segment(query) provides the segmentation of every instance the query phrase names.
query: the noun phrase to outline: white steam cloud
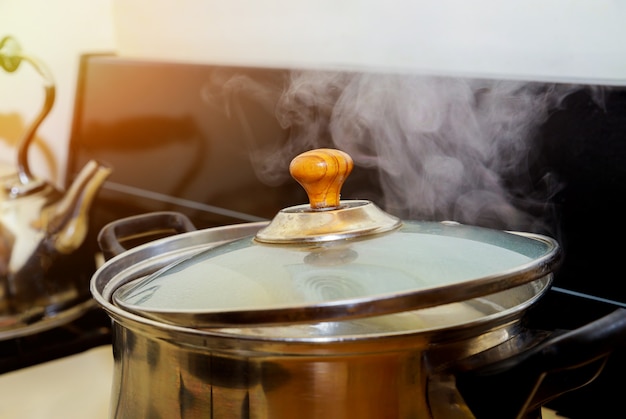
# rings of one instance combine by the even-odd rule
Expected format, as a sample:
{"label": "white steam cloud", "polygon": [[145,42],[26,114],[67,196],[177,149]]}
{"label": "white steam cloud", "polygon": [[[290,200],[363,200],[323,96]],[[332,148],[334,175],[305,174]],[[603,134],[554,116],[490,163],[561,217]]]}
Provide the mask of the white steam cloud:
{"label": "white steam cloud", "polygon": [[[288,143],[256,150],[260,176],[271,184],[285,179],[289,161],[297,154],[316,147],[334,147],[346,151],[354,158],[355,166],[375,170],[383,194],[377,203],[388,211],[406,219],[453,220],[465,223],[512,229],[540,230],[550,208],[547,200],[561,187],[557,181],[548,177],[531,185],[527,174],[535,131],[564,98],[582,86],[570,85],[403,75],[314,71],[292,71],[289,80],[278,89],[248,82],[246,90],[258,97],[267,97],[266,103],[276,103],[273,110],[281,125],[291,133]],[[228,89],[240,90],[246,81],[239,79],[221,85]]]}

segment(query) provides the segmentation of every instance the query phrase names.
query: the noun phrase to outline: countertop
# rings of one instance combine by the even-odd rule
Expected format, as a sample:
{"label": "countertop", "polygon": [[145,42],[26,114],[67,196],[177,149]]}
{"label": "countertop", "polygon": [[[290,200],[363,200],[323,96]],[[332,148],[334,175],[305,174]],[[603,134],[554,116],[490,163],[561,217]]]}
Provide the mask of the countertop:
{"label": "countertop", "polygon": [[112,349],[108,344],[75,355],[0,375],[0,419],[108,419],[110,389],[112,380],[113,364]]}

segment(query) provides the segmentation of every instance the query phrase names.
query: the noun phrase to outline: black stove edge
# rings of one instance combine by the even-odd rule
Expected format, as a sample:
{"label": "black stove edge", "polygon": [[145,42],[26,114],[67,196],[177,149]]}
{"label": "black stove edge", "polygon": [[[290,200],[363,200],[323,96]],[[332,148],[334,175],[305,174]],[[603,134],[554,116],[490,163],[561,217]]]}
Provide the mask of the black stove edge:
{"label": "black stove edge", "polygon": [[[584,419],[604,417],[616,417],[616,412],[623,411],[623,379],[626,374],[626,346],[619,346],[609,356],[605,366],[600,373],[594,380],[582,387],[564,394],[549,402],[544,406],[555,411],[560,415],[569,419]],[[529,310],[527,318],[527,326],[534,329],[545,330],[571,330],[582,326],[625,306],[624,303],[598,297],[559,287],[552,287],[550,291],[533,307]]]}

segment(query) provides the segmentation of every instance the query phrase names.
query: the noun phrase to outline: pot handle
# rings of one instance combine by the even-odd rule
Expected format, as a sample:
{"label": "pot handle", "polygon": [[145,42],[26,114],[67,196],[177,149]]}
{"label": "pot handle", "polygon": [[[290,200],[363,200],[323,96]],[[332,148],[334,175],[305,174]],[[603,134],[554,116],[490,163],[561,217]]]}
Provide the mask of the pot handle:
{"label": "pot handle", "polygon": [[[481,368],[456,374],[456,386],[469,408],[476,417],[521,418],[559,395],[583,386],[597,377],[600,373],[612,351],[621,346],[626,346],[626,309],[620,308],[601,318],[574,330],[565,332],[555,332],[543,342],[523,352]],[[486,394],[490,402],[485,403]]]}
{"label": "pot handle", "polygon": [[104,226],[100,231],[97,238],[99,246],[106,261],[129,249],[121,243],[134,239],[152,237],[163,237],[197,230],[188,217],[181,213],[172,211],[163,211],[161,212],[154,212],[132,216],[113,221]]}

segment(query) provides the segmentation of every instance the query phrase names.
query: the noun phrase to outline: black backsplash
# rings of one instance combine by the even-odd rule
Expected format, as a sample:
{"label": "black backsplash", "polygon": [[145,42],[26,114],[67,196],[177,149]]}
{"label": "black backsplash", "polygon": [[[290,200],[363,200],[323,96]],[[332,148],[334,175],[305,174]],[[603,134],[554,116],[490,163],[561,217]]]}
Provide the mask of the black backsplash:
{"label": "black backsplash", "polygon": [[[257,179],[247,151],[250,147],[243,129],[222,111],[214,112],[202,96],[209,94],[212,80],[221,76],[202,66],[123,61],[114,57],[97,55],[82,57],[68,161],[68,183],[88,160],[94,158],[113,167],[113,172],[100,193],[95,208],[95,232],[106,222],[126,215],[155,210],[178,210],[188,215],[201,227],[205,227],[271,218],[277,210],[290,203],[303,201],[303,193],[293,185],[267,186]],[[255,115],[247,128],[268,144],[285,142],[285,135],[277,122],[265,115],[266,111],[252,100],[241,105],[247,114]],[[252,70],[249,76],[273,84],[271,73]]]}
{"label": "black backsplash", "polygon": [[[98,195],[91,231],[94,236],[107,221],[138,213],[159,210],[175,210],[185,213],[201,228],[271,218],[280,208],[306,202],[306,194],[288,175],[272,186],[260,181],[249,155],[250,151],[269,150],[283,145],[289,135],[254,90],[238,91],[235,103],[214,88],[219,82],[242,74],[254,84],[280,87],[287,76],[287,70],[224,67],[125,60],[113,56],[87,55],[82,58],[68,164],[68,184],[88,159],[95,158],[113,166],[113,173]],[[582,87],[556,105],[536,135],[528,176],[537,183],[548,174],[562,186],[548,203],[553,213],[547,233],[558,239],[564,250],[564,262],[557,275],[555,286],[625,303],[626,295],[621,289],[619,277],[623,238],[626,228],[621,220],[626,192],[626,88]],[[343,189],[343,196],[376,200],[380,195],[377,173],[357,166]],[[211,101],[219,103],[211,108]]]}
{"label": "black backsplash", "polygon": [[563,187],[553,199],[558,215],[555,233],[565,253],[564,262],[558,272],[555,285],[608,299],[626,303],[626,294],[620,280],[626,226],[622,219],[626,201],[626,89],[605,89],[600,96],[591,89],[580,91],[566,98],[561,107],[555,110],[543,126],[537,140],[540,165],[557,175]]}
{"label": "black backsplash", "polygon": [[[254,138],[253,147],[278,146],[287,139],[286,131],[253,94],[239,99],[239,111],[247,114],[245,127],[222,111],[211,111],[202,95],[211,94],[207,86],[225,75],[243,72],[258,83],[281,84],[287,70],[219,68],[187,64],[136,62],[109,56],[87,55],[82,58],[68,165],[68,184],[89,159],[95,158],[113,166],[114,172],[99,194],[94,209],[90,239],[95,248],[95,235],[105,223],[128,215],[159,210],[175,210],[187,214],[199,228],[272,218],[282,207],[307,202],[301,187],[289,179],[269,186],[259,180],[247,153]],[[568,96],[554,108],[536,134],[528,174],[532,181],[541,181],[548,174],[562,186],[547,204],[553,213],[548,229],[564,248],[564,260],[556,276],[553,290],[529,313],[530,327],[551,330],[558,328],[576,328],[626,304],[626,299],[620,274],[626,229],[621,219],[626,195],[626,89],[588,86]],[[619,406],[620,388],[613,384],[626,374],[626,349],[621,348],[612,356],[604,373],[590,385],[558,399],[549,405],[570,418],[588,418],[611,413]],[[344,196],[376,200],[380,193],[376,173],[357,167],[344,189]]]}

